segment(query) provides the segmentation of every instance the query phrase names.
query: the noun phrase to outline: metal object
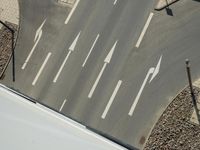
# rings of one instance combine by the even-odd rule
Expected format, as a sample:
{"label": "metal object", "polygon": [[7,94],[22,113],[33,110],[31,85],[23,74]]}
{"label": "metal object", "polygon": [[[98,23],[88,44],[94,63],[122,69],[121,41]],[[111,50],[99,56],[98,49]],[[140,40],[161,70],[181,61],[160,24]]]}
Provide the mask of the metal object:
{"label": "metal object", "polygon": [[196,97],[195,96],[193,87],[192,82],[190,68],[190,64],[189,59],[187,59],[185,60],[187,73],[189,85],[192,99],[193,107],[194,105],[194,110],[196,114],[198,122],[199,124],[200,122],[199,111],[197,106]]}
{"label": "metal object", "polygon": [[14,32],[16,32],[2,21],[0,19],[0,23],[3,25],[11,32],[12,36],[12,47],[11,45],[12,53],[12,70],[13,78],[13,82],[15,82],[15,59],[14,46]]}

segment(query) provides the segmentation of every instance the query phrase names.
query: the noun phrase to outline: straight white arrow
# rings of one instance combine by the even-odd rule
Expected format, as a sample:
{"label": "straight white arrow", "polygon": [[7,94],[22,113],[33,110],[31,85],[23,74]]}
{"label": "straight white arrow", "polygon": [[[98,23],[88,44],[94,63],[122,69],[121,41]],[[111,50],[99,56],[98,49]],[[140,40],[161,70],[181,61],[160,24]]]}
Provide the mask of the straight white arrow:
{"label": "straight white arrow", "polygon": [[69,48],[70,51],[74,51],[76,45],[79,37],[81,33],[81,30],[76,37],[75,40],[74,40]]}
{"label": "straight white arrow", "polygon": [[25,69],[25,68],[33,53],[36,47],[42,36],[43,31],[42,33],[42,28],[44,25],[46,21],[46,19],[45,19],[40,26],[36,31],[36,33],[34,39],[35,44],[34,45],[31,50],[24,63],[21,69]]}
{"label": "straight white arrow", "polygon": [[88,95],[88,98],[91,98],[96,88],[103,73],[108,63],[109,65],[110,62],[115,49],[116,45],[118,41],[116,41],[113,46],[104,60],[104,64],[98,76],[97,77],[97,78],[95,82]]}
{"label": "straight white arrow", "polygon": [[66,63],[70,55],[74,50],[77,43],[79,37],[81,33],[81,31],[80,31],[73,42],[72,43],[70,47],[69,46],[69,50],[68,53],[63,62],[60,68],[59,69],[59,70],[56,75],[53,81],[55,83],[57,80],[64,67],[64,66]]}
{"label": "straight white arrow", "polygon": [[147,82],[150,75],[152,74],[152,76],[149,82],[149,83],[155,78],[159,71],[162,58],[162,56],[161,56],[155,68],[153,67],[150,68],[145,78],[139,91],[135,99],[133,104],[132,105],[130,110],[128,114],[130,116],[132,116],[136,106],[139,100],[142,93]]}

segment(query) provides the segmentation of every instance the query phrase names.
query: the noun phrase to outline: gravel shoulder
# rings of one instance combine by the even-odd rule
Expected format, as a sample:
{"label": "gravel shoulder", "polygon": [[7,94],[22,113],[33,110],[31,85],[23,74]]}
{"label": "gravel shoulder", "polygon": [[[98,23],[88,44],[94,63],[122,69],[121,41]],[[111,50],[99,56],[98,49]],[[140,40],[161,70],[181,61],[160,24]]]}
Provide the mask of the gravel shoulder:
{"label": "gravel shoulder", "polygon": [[[192,101],[190,93],[189,88],[185,88],[180,94],[178,94],[175,98],[169,105],[161,116],[160,118],[154,127],[145,146],[144,150],[199,150],[200,148],[200,126],[195,124],[192,124],[190,121],[191,116],[193,112],[193,108]],[[196,98],[200,95],[200,89],[194,86]]]}
{"label": "gravel shoulder", "polygon": [[[8,64],[11,58],[12,54],[12,35],[11,33],[6,27],[2,26],[2,28],[0,30],[0,77],[2,78],[4,72],[7,67]],[[5,22],[7,25],[15,31],[15,43],[16,41],[18,30],[18,25],[12,24],[14,23]]]}

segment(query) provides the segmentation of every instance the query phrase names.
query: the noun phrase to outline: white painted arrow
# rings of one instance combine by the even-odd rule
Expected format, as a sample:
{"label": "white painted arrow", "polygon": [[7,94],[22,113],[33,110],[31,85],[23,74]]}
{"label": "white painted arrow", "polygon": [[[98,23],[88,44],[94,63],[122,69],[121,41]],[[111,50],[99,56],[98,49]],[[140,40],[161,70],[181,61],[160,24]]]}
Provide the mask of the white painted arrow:
{"label": "white painted arrow", "polygon": [[45,19],[40,26],[36,31],[36,33],[34,39],[35,44],[34,45],[31,50],[24,63],[22,67],[22,69],[26,69],[25,68],[27,64],[30,59],[30,58],[32,55],[36,47],[42,36],[42,32],[43,34],[42,29],[42,28],[44,25],[46,21],[46,19]]}
{"label": "white painted arrow", "polygon": [[111,49],[106,57],[104,61],[104,64],[98,76],[97,77],[96,81],[95,82],[88,95],[88,98],[91,98],[95,90],[97,85],[98,85],[100,79],[107,65],[108,64],[109,64],[112,58],[112,56],[114,52],[116,45],[118,41],[116,41]]}
{"label": "white painted arrow", "polygon": [[130,116],[132,116],[136,106],[139,100],[142,93],[147,82],[150,75],[152,74],[152,76],[149,82],[150,84],[151,82],[154,78],[155,78],[159,71],[162,58],[162,54],[155,68],[153,67],[150,68],[145,78],[139,91],[135,99],[133,104],[132,105],[130,110],[128,114]]}
{"label": "white painted arrow", "polygon": [[116,45],[118,41],[116,41],[110,51],[106,57],[104,61],[106,63],[110,63],[111,59],[115,49]]}
{"label": "white painted arrow", "polygon": [[82,31],[80,31],[73,42],[72,43],[70,47],[69,46],[69,50],[68,53],[63,62],[60,68],[59,69],[59,70],[56,75],[53,81],[55,83],[57,80],[65,65],[70,55],[74,50],[76,45],[81,32]]}
{"label": "white painted arrow", "polygon": [[35,42],[39,35],[42,30],[42,28],[44,25],[46,21],[46,19],[45,19],[40,26],[36,31],[35,38],[34,37],[34,42]]}
{"label": "white painted arrow", "polygon": [[162,58],[162,54],[161,56],[154,71],[152,76],[149,82],[150,83],[156,76],[159,72],[161,62]]}
{"label": "white painted arrow", "polygon": [[81,30],[76,37],[75,40],[74,40],[69,48],[70,51],[74,51],[76,45],[79,37],[81,33]]}

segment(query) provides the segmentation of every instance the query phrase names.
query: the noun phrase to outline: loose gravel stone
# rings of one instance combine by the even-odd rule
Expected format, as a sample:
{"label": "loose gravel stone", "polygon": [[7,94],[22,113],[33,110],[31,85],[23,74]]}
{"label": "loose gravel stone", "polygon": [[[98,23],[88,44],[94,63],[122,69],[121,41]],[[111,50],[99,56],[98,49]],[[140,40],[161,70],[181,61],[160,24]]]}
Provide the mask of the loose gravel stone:
{"label": "loose gravel stone", "polygon": [[[193,110],[192,100],[191,97],[190,93],[189,88],[187,88],[181,92],[170,104],[166,109],[156,124],[150,135],[148,140],[145,146],[144,150],[200,150],[200,126],[190,123],[190,118],[192,114]],[[200,91],[200,89],[199,89],[195,87],[195,93],[196,97],[199,95]]]}
{"label": "loose gravel stone", "polygon": [[[5,27],[3,26],[0,30],[0,77],[5,69],[6,68],[11,56],[12,56],[12,35],[9,30]],[[14,24],[7,22],[6,23],[7,25],[12,28],[15,32],[15,40],[16,42],[17,32],[18,26]]]}

